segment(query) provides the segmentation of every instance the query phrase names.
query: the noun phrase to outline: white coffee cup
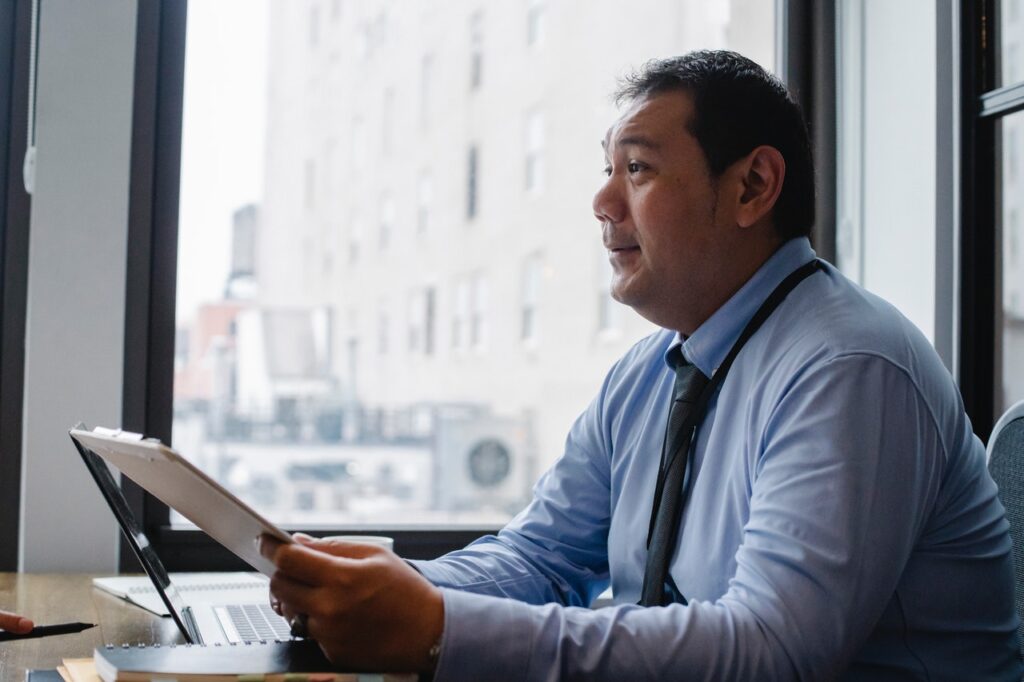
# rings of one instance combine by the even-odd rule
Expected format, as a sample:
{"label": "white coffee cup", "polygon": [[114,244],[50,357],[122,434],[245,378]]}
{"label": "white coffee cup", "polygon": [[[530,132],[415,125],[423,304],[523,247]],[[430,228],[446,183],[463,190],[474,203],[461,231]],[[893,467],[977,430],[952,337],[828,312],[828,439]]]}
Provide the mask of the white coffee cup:
{"label": "white coffee cup", "polygon": [[394,539],[388,536],[366,535],[334,535],[323,537],[322,540],[331,541],[341,541],[350,543],[374,545],[382,547],[390,551],[394,552]]}

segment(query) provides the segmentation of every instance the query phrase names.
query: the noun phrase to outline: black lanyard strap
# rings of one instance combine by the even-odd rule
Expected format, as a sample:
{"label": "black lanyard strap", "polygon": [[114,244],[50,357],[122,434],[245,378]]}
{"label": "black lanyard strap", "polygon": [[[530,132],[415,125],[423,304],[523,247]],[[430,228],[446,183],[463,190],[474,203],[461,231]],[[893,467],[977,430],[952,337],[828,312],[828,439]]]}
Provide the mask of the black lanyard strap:
{"label": "black lanyard strap", "polygon": [[[680,519],[686,505],[690,487],[694,437],[697,428],[703,420],[710,401],[724,381],[734,361],[746,343],[797,285],[822,267],[821,260],[815,259],[792,271],[771,293],[747,324],[725,358],[701,393],[682,427],[674,434],[669,456],[659,471],[652,510],[647,541],[649,547],[669,470],[675,466],[686,466],[681,493],[683,502],[679,505],[679,515],[673,522],[672,543],[676,541]],[[668,551],[666,560],[670,560],[673,552]],[[678,456],[685,450],[686,456]]]}

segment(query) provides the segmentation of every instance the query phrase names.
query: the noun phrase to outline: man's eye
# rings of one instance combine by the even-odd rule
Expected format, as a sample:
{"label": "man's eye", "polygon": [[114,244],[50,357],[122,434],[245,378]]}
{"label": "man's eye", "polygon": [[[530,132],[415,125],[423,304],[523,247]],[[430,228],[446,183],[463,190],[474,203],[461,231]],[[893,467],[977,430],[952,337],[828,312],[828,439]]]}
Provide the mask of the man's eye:
{"label": "man's eye", "polygon": [[645,168],[641,163],[635,162],[629,162],[628,167],[627,165],[628,172],[632,174],[640,172]]}
{"label": "man's eye", "polygon": [[605,165],[602,171],[605,175],[610,177],[612,173],[612,167],[609,165]]}

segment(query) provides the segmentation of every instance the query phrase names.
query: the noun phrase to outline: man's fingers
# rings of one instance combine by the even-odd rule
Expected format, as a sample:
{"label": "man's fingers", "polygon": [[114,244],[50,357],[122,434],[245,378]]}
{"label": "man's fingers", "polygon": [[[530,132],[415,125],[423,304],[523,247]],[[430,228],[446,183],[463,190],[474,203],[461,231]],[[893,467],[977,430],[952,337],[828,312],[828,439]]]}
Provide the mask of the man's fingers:
{"label": "man's fingers", "polygon": [[295,580],[314,586],[343,583],[348,572],[359,567],[359,563],[347,557],[326,552],[318,548],[307,547],[296,543],[279,546],[272,559],[279,572]]}
{"label": "man's fingers", "polygon": [[281,615],[289,619],[297,613],[308,613],[315,609],[319,601],[317,588],[293,579],[279,572],[271,578],[270,585],[271,594],[280,602]]}
{"label": "man's fingers", "polygon": [[30,631],[34,628],[34,624],[30,619],[11,613],[4,611],[0,611],[0,629],[19,634],[24,634]]}
{"label": "man's fingers", "polygon": [[351,559],[364,559],[378,554],[385,550],[382,547],[365,543],[353,542],[343,540],[326,538],[327,539],[319,539],[309,543],[307,546],[321,551],[333,556]]}

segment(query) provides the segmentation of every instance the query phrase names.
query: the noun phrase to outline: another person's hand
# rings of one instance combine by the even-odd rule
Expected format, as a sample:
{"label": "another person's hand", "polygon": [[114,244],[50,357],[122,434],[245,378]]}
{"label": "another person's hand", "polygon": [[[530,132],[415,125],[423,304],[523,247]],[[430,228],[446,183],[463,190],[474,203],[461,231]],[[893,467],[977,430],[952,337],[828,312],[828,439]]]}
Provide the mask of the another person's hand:
{"label": "another person's hand", "polygon": [[264,534],[260,544],[261,553],[278,567],[270,582],[271,602],[277,612],[289,620],[300,614],[306,614],[308,635],[315,639],[332,663],[360,669],[393,672],[426,672],[432,668],[430,649],[438,642],[444,628],[444,609],[441,591],[392,552],[378,546],[338,541],[319,540],[299,534],[295,544],[285,545]]}
{"label": "another person's hand", "polygon": [[29,619],[16,614],[0,610],[0,630],[11,632],[17,634],[25,634],[31,631],[34,627],[34,623]]}

